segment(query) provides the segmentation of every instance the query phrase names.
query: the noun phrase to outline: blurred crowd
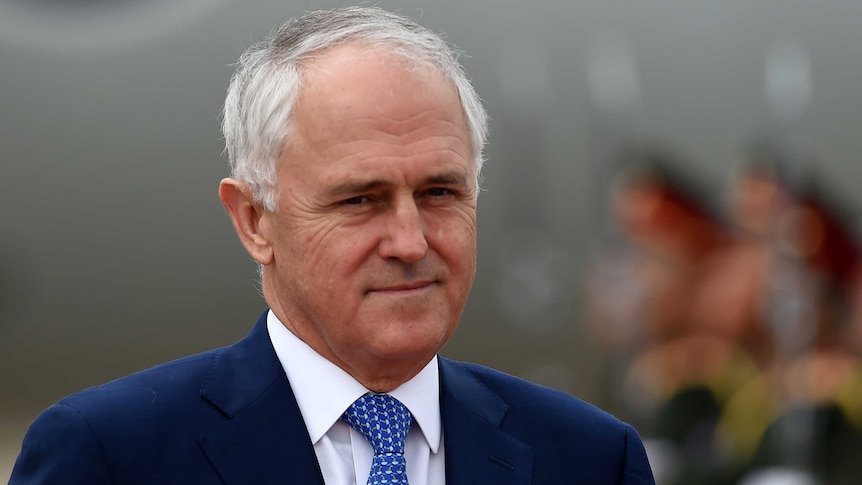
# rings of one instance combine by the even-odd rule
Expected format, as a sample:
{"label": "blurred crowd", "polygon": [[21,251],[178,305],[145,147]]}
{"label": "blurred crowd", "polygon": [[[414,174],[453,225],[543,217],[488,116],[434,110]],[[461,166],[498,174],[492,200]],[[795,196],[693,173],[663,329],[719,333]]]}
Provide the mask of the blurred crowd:
{"label": "blurred crowd", "polygon": [[721,191],[710,190],[670,149],[639,145],[624,149],[608,191],[607,206],[586,288],[589,328],[599,343],[614,356],[606,388],[608,406],[637,426],[645,440],[659,484],[768,484],[767,476],[797,477],[783,483],[862,484],[862,248],[848,206],[818,181],[809,164],[790,161],[777,145],[763,139],[746,147]]}

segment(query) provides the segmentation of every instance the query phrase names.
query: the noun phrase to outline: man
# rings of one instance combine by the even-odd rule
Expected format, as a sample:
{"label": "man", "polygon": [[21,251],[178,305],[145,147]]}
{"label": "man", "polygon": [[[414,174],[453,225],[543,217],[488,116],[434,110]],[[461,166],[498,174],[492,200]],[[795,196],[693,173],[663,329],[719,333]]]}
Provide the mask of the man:
{"label": "man", "polygon": [[476,204],[487,118],[477,96],[448,46],[436,35],[406,19],[372,8],[349,8],[311,13],[292,21],[242,56],[226,97],[224,132],[234,177],[222,180],[218,193],[243,244],[261,268],[263,293],[269,307],[248,336],[233,346],[169,363],[65,398],[38,417],[26,437],[10,483],[357,484],[369,483],[454,484],[628,484],[653,483],[641,441],[631,427],[576,399],[482,367],[450,361],[435,356],[455,330],[474,277],[476,245]]}

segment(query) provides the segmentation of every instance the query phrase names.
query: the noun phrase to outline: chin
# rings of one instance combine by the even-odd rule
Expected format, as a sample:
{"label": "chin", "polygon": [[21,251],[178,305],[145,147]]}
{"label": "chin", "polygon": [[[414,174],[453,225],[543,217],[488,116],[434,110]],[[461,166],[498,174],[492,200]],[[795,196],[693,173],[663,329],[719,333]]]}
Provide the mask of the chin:
{"label": "chin", "polygon": [[445,332],[435,332],[422,335],[418,335],[415,332],[398,336],[378,342],[378,355],[383,358],[390,360],[420,360],[429,361],[445,343],[446,337]]}

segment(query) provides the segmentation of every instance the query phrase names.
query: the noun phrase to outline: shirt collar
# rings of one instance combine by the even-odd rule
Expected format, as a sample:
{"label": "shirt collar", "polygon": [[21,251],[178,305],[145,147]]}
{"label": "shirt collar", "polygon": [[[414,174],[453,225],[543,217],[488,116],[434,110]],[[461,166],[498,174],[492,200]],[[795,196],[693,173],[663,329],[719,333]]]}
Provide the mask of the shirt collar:
{"label": "shirt collar", "polygon": [[[356,399],[370,391],[342,369],[319,354],[287,329],[270,309],[267,316],[267,329],[274,349],[289,381],[313,444],[318,442],[340,418],[343,413]],[[400,401],[410,410],[414,421],[419,427],[432,453],[436,453],[439,447],[442,434],[439,399],[439,379],[436,355],[416,376],[389,393]]]}

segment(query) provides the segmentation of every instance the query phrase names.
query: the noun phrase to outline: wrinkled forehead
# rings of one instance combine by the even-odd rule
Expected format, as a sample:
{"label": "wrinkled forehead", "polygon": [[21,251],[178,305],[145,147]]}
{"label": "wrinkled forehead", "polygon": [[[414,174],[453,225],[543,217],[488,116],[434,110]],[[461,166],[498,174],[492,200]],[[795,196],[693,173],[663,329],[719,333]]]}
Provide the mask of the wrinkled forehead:
{"label": "wrinkled forehead", "polygon": [[426,97],[425,103],[431,108],[436,104],[449,111],[457,110],[457,117],[467,122],[454,82],[447,78],[438,66],[417,56],[410,57],[406,52],[374,44],[348,43],[326,49],[304,59],[302,64],[301,85],[298,95],[298,105],[313,103],[333,111],[343,111],[356,106],[358,101],[368,100],[367,96],[375,96],[381,111],[391,102],[415,102],[417,98]]}
{"label": "wrinkled forehead", "polygon": [[302,85],[294,111],[295,133],[303,137],[322,135],[308,132],[320,128],[319,123],[327,122],[330,129],[350,130],[354,123],[361,123],[370,119],[387,120],[407,126],[421,127],[424,122],[445,122],[454,125],[471,149],[470,132],[457,87],[431,62],[405,58],[401,53],[382,47],[348,44],[326,50],[305,61]]}

